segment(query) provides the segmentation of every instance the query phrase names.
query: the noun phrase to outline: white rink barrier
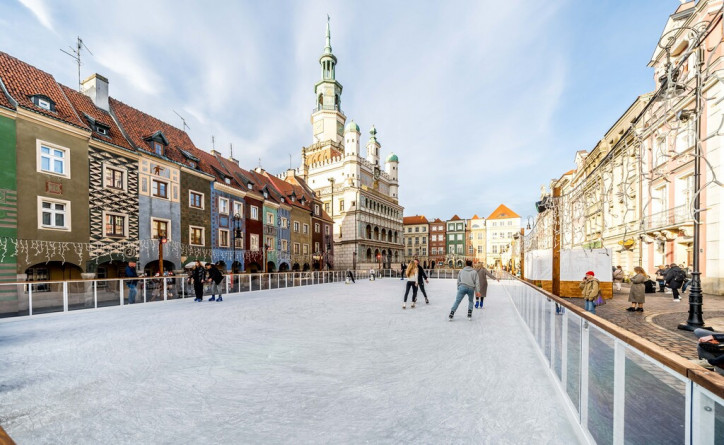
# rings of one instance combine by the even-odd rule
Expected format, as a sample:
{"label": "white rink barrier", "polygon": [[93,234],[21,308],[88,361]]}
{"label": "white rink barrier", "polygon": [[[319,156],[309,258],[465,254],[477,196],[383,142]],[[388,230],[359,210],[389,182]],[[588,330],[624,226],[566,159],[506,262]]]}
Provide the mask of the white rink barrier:
{"label": "white rink barrier", "polygon": [[542,359],[566,402],[569,413],[579,424],[590,443],[609,444],[667,443],[696,445],[724,443],[724,377],[695,365],[687,360],[650,342],[584,311],[577,307],[531,285],[518,280],[507,280],[502,283],[536,344]]}
{"label": "white rink barrier", "polygon": [[[98,279],[84,280],[0,283],[0,318],[20,317],[114,306],[126,306],[132,304],[160,302],[178,299],[195,298],[194,289],[187,276],[176,275],[171,277],[145,277],[114,279]],[[226,274],[221,285],[223,295],[340,282],[346,281],[348,270],[334,270],[332,271],[315,271],[245,274]],[[373,273],[376,278],[401,278],[400,270],[378,269],[354,271],[355,279],[368,279]],[[432,269],[427,271],[429,279],[448,279],[457,278],[457,270]],[[203,289],[204,298],[211,295],[211,284],[206,284]],[[131,303],[131,284],[136,281],[135,301]]]}

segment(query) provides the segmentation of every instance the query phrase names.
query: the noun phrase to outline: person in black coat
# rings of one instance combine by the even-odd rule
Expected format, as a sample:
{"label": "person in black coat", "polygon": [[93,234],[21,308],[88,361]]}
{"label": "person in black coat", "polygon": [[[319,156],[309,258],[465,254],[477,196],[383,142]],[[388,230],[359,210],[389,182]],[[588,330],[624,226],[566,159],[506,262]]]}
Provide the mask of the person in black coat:
{"label": "person in black coat", "polygon": [[686,278],[685,272],[676,264],[672,264],[669,268],[665,276],[665,282],[666,286],[672,289],[673,297],[674,302],[680,302],[679,290]]}
{"label": "person in black coat", "polygon": [[425,272],[423,267],[420,267],[419,260],[415,259],[415,263],[418,269],[418,284],[419,292],[420,290],[425,298],[426,304],[430,304],[429,303],[428,297],[425,290],[424,283],[428,283],[429,285],[428,277]]}
{"label": "person in black coat", "polygon": [[405,273],[407,266],[403,261],[400,266],[401,268],[401,280],[404,280],[405,278]]}
{"label": "person in black coat", "polygon": [[196,297],[194,301],[199,302],[203,301],[203,284],[205,280],[206,276],[206,272],[200,261],[197,260],[194,268],[192,271],[191,279],[193,284],[195,295]]}
{"label": "person in black coat", "polygon": [[[211,289],[212,296],[208,301],[216,301],[220,302],[223,301],[221,289],[220,290],[219,286],[224,279],[223,275],[216,265],[212,265],[211,263],[206,263],[206,270],[207,282],[212,284],[212,291]],[[217,300],[216,295],[219,295]]]}

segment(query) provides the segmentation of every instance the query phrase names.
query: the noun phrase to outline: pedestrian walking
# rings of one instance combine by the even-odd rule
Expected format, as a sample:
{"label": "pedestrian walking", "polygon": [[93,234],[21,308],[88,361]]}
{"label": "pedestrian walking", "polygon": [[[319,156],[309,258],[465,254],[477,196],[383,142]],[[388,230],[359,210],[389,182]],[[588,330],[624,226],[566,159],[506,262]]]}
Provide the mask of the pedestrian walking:
{"label": "pedestrian walking", "polygon": [[201,262],[197,260],[194,268],[192,271],[191,279],[193,284],[195,295],[195,302],[203,302],[203,287],[205,279],[206,272]]}
{"label": "pedestrian walking", "polygon": [[466,294],[468,297],[468,319],[471,320],[473,308],[473,295],[480,297],[480,285],[477,272],[472,267],[472,260],[466,260],[466,265],[458,274],[456,299],[451,309],[449,316],[449,320],[452,321],[455,313],[461,301]]}
{"label": "pedestrian walking", "polygon": [[593,271],[588,271],[578,287],[582,290],[582,296],[585,301],[585,310],[594,314],[595,314],[595,305],[594,301],[597,299],[600,289],[600,284]]}
{"label": "pedestrian walking", "polygon": [[411,287],[413,291],[411,308],[415,308],[417,295],[418,275],[417,263],[413,259],[409,264],[406,269],[404,274],[407,279],[406,288],[402,308],[405,309],[409,291],[410,291]]}
{"label": "pedestrian walking", "polygon": [[621,285],[624,279],[624,273],[621,266],[619,265],[618,265],[613,272],[613,280],[616,292],[617,291],[621,291]]}
{"label": "pedestrian walking", "polygon": [[[125,283],[129,290],[128,299],[128,304],[134,304],[137,294],[137,288],[138,280],[126,280]],[[128,278],[133,278],[138,277],[136,269],[136,262],[130,261],[125,269],[125,276]]]}
{"label": "pedestrian walking", "polygon": [[[223,301],[221,289],[219,286],[224,279],[224,275],[223,274],[216,265],[212,265],[211,263],[206,263],[206,272],[207,282],[213,286],[211,291],[212,295],[208,301],[216,301],[220,302]],[[216,295],[219,295],[217,300]]]}
{"label": "pedestrian walking", "polygon": [[682,286],[686,278],[685,272],[679,267],[675,264],[671,264],[665,276],[665,282],[666,286],[672,290],[674,302],[680,302],[679,290]]}
{"label": "pedestrian walking", "polygon": [[404,262],[401,262],[400,266],[401,268],[401,280],[404,280],[405,278],[405,274],[407,267]]}
{"label": "pedestrian walking", "polygon": [[646,288],[645,284],[649,279],[643,268],[637,265],[634,269],[635,275],[631,279],[631,286],[628,301],[631,302],[631,306],[625,310],[632,312],[637,311],[639,312],[643,312],[643,306],[645,299]]}
{"label": "pedestrian walking", "polygon": [[691,268],[687,267],[683,268],[682,269],[684,270],[685,274],[685,280],[682,286],[682,293],[686,292],[687,288],[691,283],[692,276],[691,272]]}
{"label": "pedestrian walking", "polygon": [[428,277],[425,272],[424,268],[420,266],[419,262],[416,258],[415,262],[417,269],[418,288],[422,293],[425,298],[426,305],[430,303],[426,292],[424,284],[427,283],[429,284]]}
{"label": "pedestrian walking", "polygon": [[475,308],[483,309],[484,298],[486,298],[488,285],[487,278],[489,277],[498,281],[499,282],[498,278],[484,267],[481,265],[477,270],[478,278],[480,286],[480,295],[476,297]]}

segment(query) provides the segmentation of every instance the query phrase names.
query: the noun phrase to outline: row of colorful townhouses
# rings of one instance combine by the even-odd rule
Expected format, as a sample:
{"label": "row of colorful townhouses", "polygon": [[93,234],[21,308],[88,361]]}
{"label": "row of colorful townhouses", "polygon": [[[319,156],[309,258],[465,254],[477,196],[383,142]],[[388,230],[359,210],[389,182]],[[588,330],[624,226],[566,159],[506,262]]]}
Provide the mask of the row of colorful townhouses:
{"label": "row of colorful townhouses", "polygon": [[[722,25],[722,1],[699,0],[682,3],[669,18],[648,64],[654,70],[654,91],[637,97],[590,151],[582,150],[575,153],[575,168],[552,180],[549,190],[542,190],[535,227],[526,240],[526,249],[549,249],[558,235],[562,249],[608,248],[612,251],[612,265],[620,265],[628,275],[636,265],[653,275],[659,266],[675,263],[693,270],[694,254],[698,255],[704,293],[724,294],[724,196],[722,186],[724,156],[722,151],[724,112],[724,55]],[[699,250],[695,253],[695,222],[698,218],[700,228],[698,236]],[[554,223],[554,216],[559,216],[560,230]],[[697,162],[700,170],[700,181],[696,181]]]}
{"label": "row of colorful townhouses", "polygon": [[404,232],[403,241],[404,245],[405,261],[417,258],[421,264],[433,267],[462,268],[467,260],[471,260],[475,264],[482,264],[492,268],[511,267],[511,244],[521,236],[521,217],[501,203],[486,219],[475,215],[469,219],[462,219],[457,214],[448,220],[435,219],[431,221],[424,216],[419,215],[403,217]]}
{"label": "row of colorful townhouses", "polygon": [[259,168],[248,170],[241,168],[237,160],[197,148],[185,132],[109,96],[108,80],[96,74],[82,82],[81,93],[56,82],[53,76],[0,51],[0,280],[9,281],[121,277],[127,263],[135,260],[138,268],[150,274],[158,272],[161,252],[163,270],[179,270],[196,260],[218,263],[228,271],[276,271],[333,268],[332,221],[309,186],[292,170],[276,177]]}

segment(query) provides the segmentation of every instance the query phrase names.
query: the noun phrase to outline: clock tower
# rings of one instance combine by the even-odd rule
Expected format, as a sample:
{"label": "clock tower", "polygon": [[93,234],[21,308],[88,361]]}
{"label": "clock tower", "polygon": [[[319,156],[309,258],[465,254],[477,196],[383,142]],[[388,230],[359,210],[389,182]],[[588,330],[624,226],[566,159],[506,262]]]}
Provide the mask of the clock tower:
{"label": "clock tower", "polygon": [[316,102],[311,118],[311,122],[313,129],[313,143],[332,141],[337,144],[342,142],[346,117],[341,110],[341,101],[342,85],[335,78],[337,58],[332,52],[329,19],[329,15],[326,30],[326,44],[324,51],[319,60],[321,67],[321,80],[315,84],[315,92]]}

